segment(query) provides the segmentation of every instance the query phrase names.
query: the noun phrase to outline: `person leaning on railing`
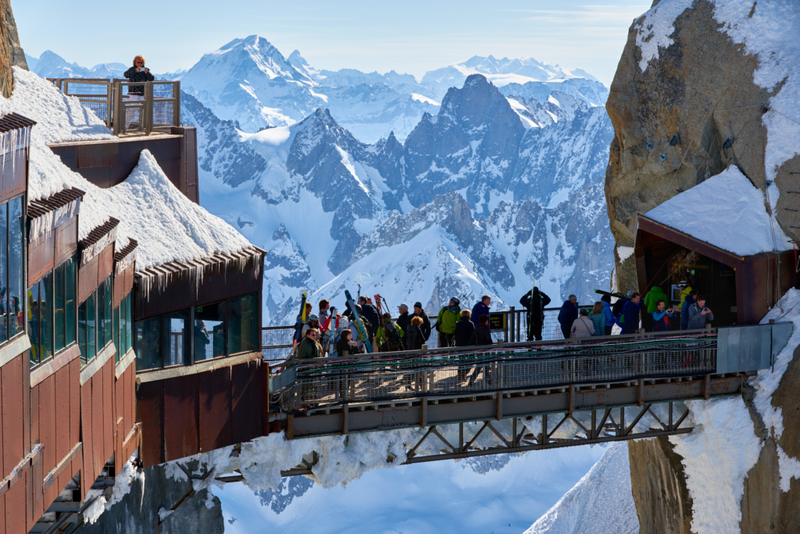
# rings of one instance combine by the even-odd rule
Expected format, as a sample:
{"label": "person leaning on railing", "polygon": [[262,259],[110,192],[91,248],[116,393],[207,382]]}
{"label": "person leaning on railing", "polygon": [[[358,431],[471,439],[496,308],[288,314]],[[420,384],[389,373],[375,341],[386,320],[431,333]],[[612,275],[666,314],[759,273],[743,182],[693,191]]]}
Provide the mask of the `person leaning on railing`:
{"label": "person leaning on railing", "polygon": [[[151,82],[155,80],[154,76],[149,69],[145,67],[145,60],[143,56],[137,54],[133,61],[133,66],[124,72],[124,77],[131,82]],[[144,85],[133,85],[129,87],[128,95],[144,96]]]}

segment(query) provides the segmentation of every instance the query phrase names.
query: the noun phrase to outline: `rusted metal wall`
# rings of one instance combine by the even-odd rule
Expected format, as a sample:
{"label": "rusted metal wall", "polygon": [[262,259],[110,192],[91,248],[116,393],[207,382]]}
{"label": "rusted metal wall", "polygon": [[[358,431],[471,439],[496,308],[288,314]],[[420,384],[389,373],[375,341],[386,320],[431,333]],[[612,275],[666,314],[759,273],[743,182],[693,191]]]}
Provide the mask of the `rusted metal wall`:
{"label": "rusted metal wall", "polygon": [[254,276],[254,270],[260,271],[260,258],[250,258],[243,272],[234,264],[229,265],[226,272],[205,273],[202,279],[198,284],[188,276],[188,271],[184,271],[172,278],[166,288],[162,291],[151,291],[148,296],[143,295],[142,291],[136,291],[134,312],[136,321],[195,306],[216,302],[261,291],[261,276]]}
{"label": "rusted metal wall", "polygon": [[25,147],[16,151],[13,157],[13,164],[10,158],[0,170],[0,203],[4,203],[8,200],[24,192],[26,188],[27,150]]}
{"label": "rusted metal wall", "polygon": [[[114,451],[114,433],[116,425],[114,414],[114,388],[115,384],[114,363],[114,357],[110,359],[90,378],[80,387],[81,407],[81,432],[83,443],[83,459],[85,470],[86,480],[94,481]],[[90,484],[82,484],[81,491],[84,498],[90,488]]]}
{"label": "rusted metal wall", "polygon": [[85,301],[90,295],[113,271],[113,263],[114,243],[110,243],[104,249],[85,264],[80,265],[79,270],[78,297],[79,304]]}
{"label": "rusted metal wall", "polygon": [[261,358],[256,356],[252,360],[221,368],[184,376],[173,376],[162,380],[146,381],[140,384],[137,392],[138,418],[142,426],[142,445],[140,451],[145,467],[250,440],[263,434],[263,381]]}
{"label": "rusted metal wall", "polygon": [[134,279],[134,264],[131,264],[120,273],[116,274],[114,281],[113,303],[113,307],[117,307],[123,298],[132,291]]}
{"label": "rusted metal wall", "polygon": [[114,408],[113,412],[114,430],[114,445],[115,461],[118,467],[131,456],[140,443],[135,418],[135,365],[131,364],[117,376],[115,372],[114,389]]}
{"label": "rusted metal wall", "polygon": [[[106,141],[63,143],[49,147],[61,158],[63,163],[92,183],[103,188],[113,187],[126,179],[138,163],[141,151],[146,149],[151,152],[171,182],[192,200],[197,203],[196,182],[193,190],[187,190],[187,177],[192,169],[192,164],[196,175],[196,136],[193,144],[191,139],[184,140],[185,131],[191,130],[190,136],[195,133],[193,128],[175,128],[172,133],[179,134],[167,136],[159,135],[137,137],[133,139],[113,139]],[[182,169],[182,159],[187,159],[186,169]]]}

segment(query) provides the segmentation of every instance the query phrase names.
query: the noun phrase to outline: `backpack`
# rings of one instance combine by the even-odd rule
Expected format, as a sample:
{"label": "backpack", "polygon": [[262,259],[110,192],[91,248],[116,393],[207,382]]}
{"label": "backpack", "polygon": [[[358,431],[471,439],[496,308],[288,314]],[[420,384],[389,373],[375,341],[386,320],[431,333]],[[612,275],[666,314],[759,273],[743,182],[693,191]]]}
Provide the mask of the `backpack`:
{"label": "backpack", "polygon": [[400,347],[402,344],[402,340],[398,332],[393,323],[384,324],[384,331],[387,341],[387,343],[393,347]]}
{"label": "backpack", "polygon": [[620,297],[614,304],[612,308],[612,313],[615,318],[619,318],[621,314],[625,304],[628,301],[625,299],[621,299]]}

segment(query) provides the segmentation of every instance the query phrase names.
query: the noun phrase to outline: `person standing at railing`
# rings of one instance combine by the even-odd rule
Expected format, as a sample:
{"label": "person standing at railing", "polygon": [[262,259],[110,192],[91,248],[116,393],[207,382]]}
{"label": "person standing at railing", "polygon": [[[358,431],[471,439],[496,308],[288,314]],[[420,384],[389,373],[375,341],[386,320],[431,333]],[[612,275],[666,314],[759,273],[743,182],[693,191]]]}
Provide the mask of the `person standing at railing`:
{"label": "person standing at railing", "polygon": [[298,354],[298,359],[308,359],[321,358],[323,355],[322,347],[317,340],[320,332],[316,329],[311,328],[306,331],[303,340],[300,344],[297,354]]}
{"label": "person standing at railing", "polygon": [[637,332],[639,328],[639,324],[641,297],[639,293],[633,292],[623,308],[619,318],[619,325],[622,330],[621,334],[632,334]]}
{"label": "person standing at railing", "polygon": [[430,337],[431,331],[431,326],[429,318],[424,310],[421,302],[416,302],[414,305],[414,313],[411,315],[412,321],[414,317],[419,317],[422,321],[420,328],[422,332],[423,336],[423,341],[427,341]]}
{"label": "person standing at railing", "polygon": [[406,345],[406,350],[420,350],[425,342],[425,338],[421,328],[423,324],[422,318],[418,316],[415,316],[411,318],[406,335],[407,340]]}
{"label": "person standing at railing", "polygon": [[407,303],[401,303],[398,307],[399,315],[396,321],[397,326],[402,330],[403,334],[403,339],[402,339],[404,346],[408,347],[408,335],[409,329],[411,322],[411,316],[409,313],[409,308]]}
{"label": "person standing at railing", "polygon": [[[124,77],[131,82],[151,82],[155,79],[153,75],[145,65],[145,60],[143,56],[137,54],[133,61],[133,66],[124,72]],[[130,100],[144,100],[144,85],[130,85],[128,91],[127,98]],[[126,114],[126,128],[133,122],[138,114],[140,123],[142,121],[141,112],[135,108],[129,107]]]}
{"label": "person standing at railing", "polygon": [[604,335],[609,336],[612,332],[613,326],[615,323],[615,318],[613,313],[613,309],[611,303],[611,295],[604,295],[601,297],[602,307],[602,313],[604,314],[605,320]]}
{"label": "person standing at railing", "polygon": [[595,332],[594,324],[591,319],[589,319],[587,309],[580,309],[578,318],[574,322],[571,329],[571,335],[577,338],[585,338],[593,336]]}
{"label": "person standing at railing", "polygon": [[688,309],[688,330],[702,329],[714,319],[713,311],[706,307],[706,297],[702,294],[698,294],[695,302]]}
{"label": "person standing at railing", "polygon": [[672,308],[666,308],[666,304],[664,300],[659,300],[656,304],[656,309],[652,314],[653,322],[654,324],[653,331],[657,332],[670,330],[670,318],[674,318],[674,313]]}
{"label": "person standing at railing", "polygon": [[441,308],[436,320],[435,327],[439,333],[438,338],[438,347],[450,347],[453,343],[456,325],[460,317],[461,311],[459,306],[460,300],[456,297],[452,297],[449,301],[448,305]]}
{"label": "person standing at railing", "polygon": [[601,336],[605,334],[606,326],[606,317],[603,310],[603,301],[599,301],[594,304],[592,311],[588,316],[593,323],[594,329],[593,336]]}
{"label": "person standing at railing", "polygon": [[563,303],[558,316],[558,319],[564,339],[569,339],[571,334],[571,329],[573,324],[578,317],[578,308],[577,297],[574,295],[570,295],[567,300]]}
{"label": "person standing at railing", "polygon": [[685,330],[688,329],[689,317],[689,309],[695,302],[698,291],[691,289],[683,299],[681,306],[681,313],[680,322],[681,330]]}
{"label": "person standing at railing", "polygon": [[483,295],[480,301],[474,305],[471,314],[471,318],[474,326],[477,327],[479,323],[479,320],[482,315],[490,315],[491,295]]}
{"label": "person standing at railing", "polygon": [[522,306],[528,310],[528,319],[527,340],[531,342],[534,338],[538,341],[542,341],[542,329],[544,322],[544,309],[551,301],[550,297],[535,287],[523,296],[519,301]]}

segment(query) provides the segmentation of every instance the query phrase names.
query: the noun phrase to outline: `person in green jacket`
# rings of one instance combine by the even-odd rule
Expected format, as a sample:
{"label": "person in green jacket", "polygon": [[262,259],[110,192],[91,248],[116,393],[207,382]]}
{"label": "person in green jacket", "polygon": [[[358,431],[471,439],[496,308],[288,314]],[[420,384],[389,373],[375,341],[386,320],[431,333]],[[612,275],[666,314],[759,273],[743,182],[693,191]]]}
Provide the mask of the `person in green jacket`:
{"label": "person in green jacket", "polygon": [[438,338],[438,347],[447,347],[453,345],[456,325],[460,317],[461,311],[459,306],[460,300],[456,297],[452,297],[449,302],[448,306],[442,307],[438,315],[436,326],[439,333]]}
{"label": "person in green jacket", "polygon": [[653,319],[652,314],[657,308],[657,304],[659,300],[663,300],[667,303],[667,295],[663,292],[659,286],[653,286],[644,298],[644,307],[646,308],[646,312],[643,317],[642,322],[644,329],[649,332],[653,331]]}
{"label": "person in green jacket", "polygon": [[393,322],[389,313],[383,313],[383,324],[377,330],[375,338],[377,344],[381,352],[400,351],[405,350],[402,340],[404,335],[403,329],[397,324]]}
{"label": "person in green jacket", "polygon": [[321,358],[323,353],[322,348],[317,339],[319,335],[319,330],[313,328],[306,330],[306,334],[299,346],[297,354],[298,359],[306,359]]}

